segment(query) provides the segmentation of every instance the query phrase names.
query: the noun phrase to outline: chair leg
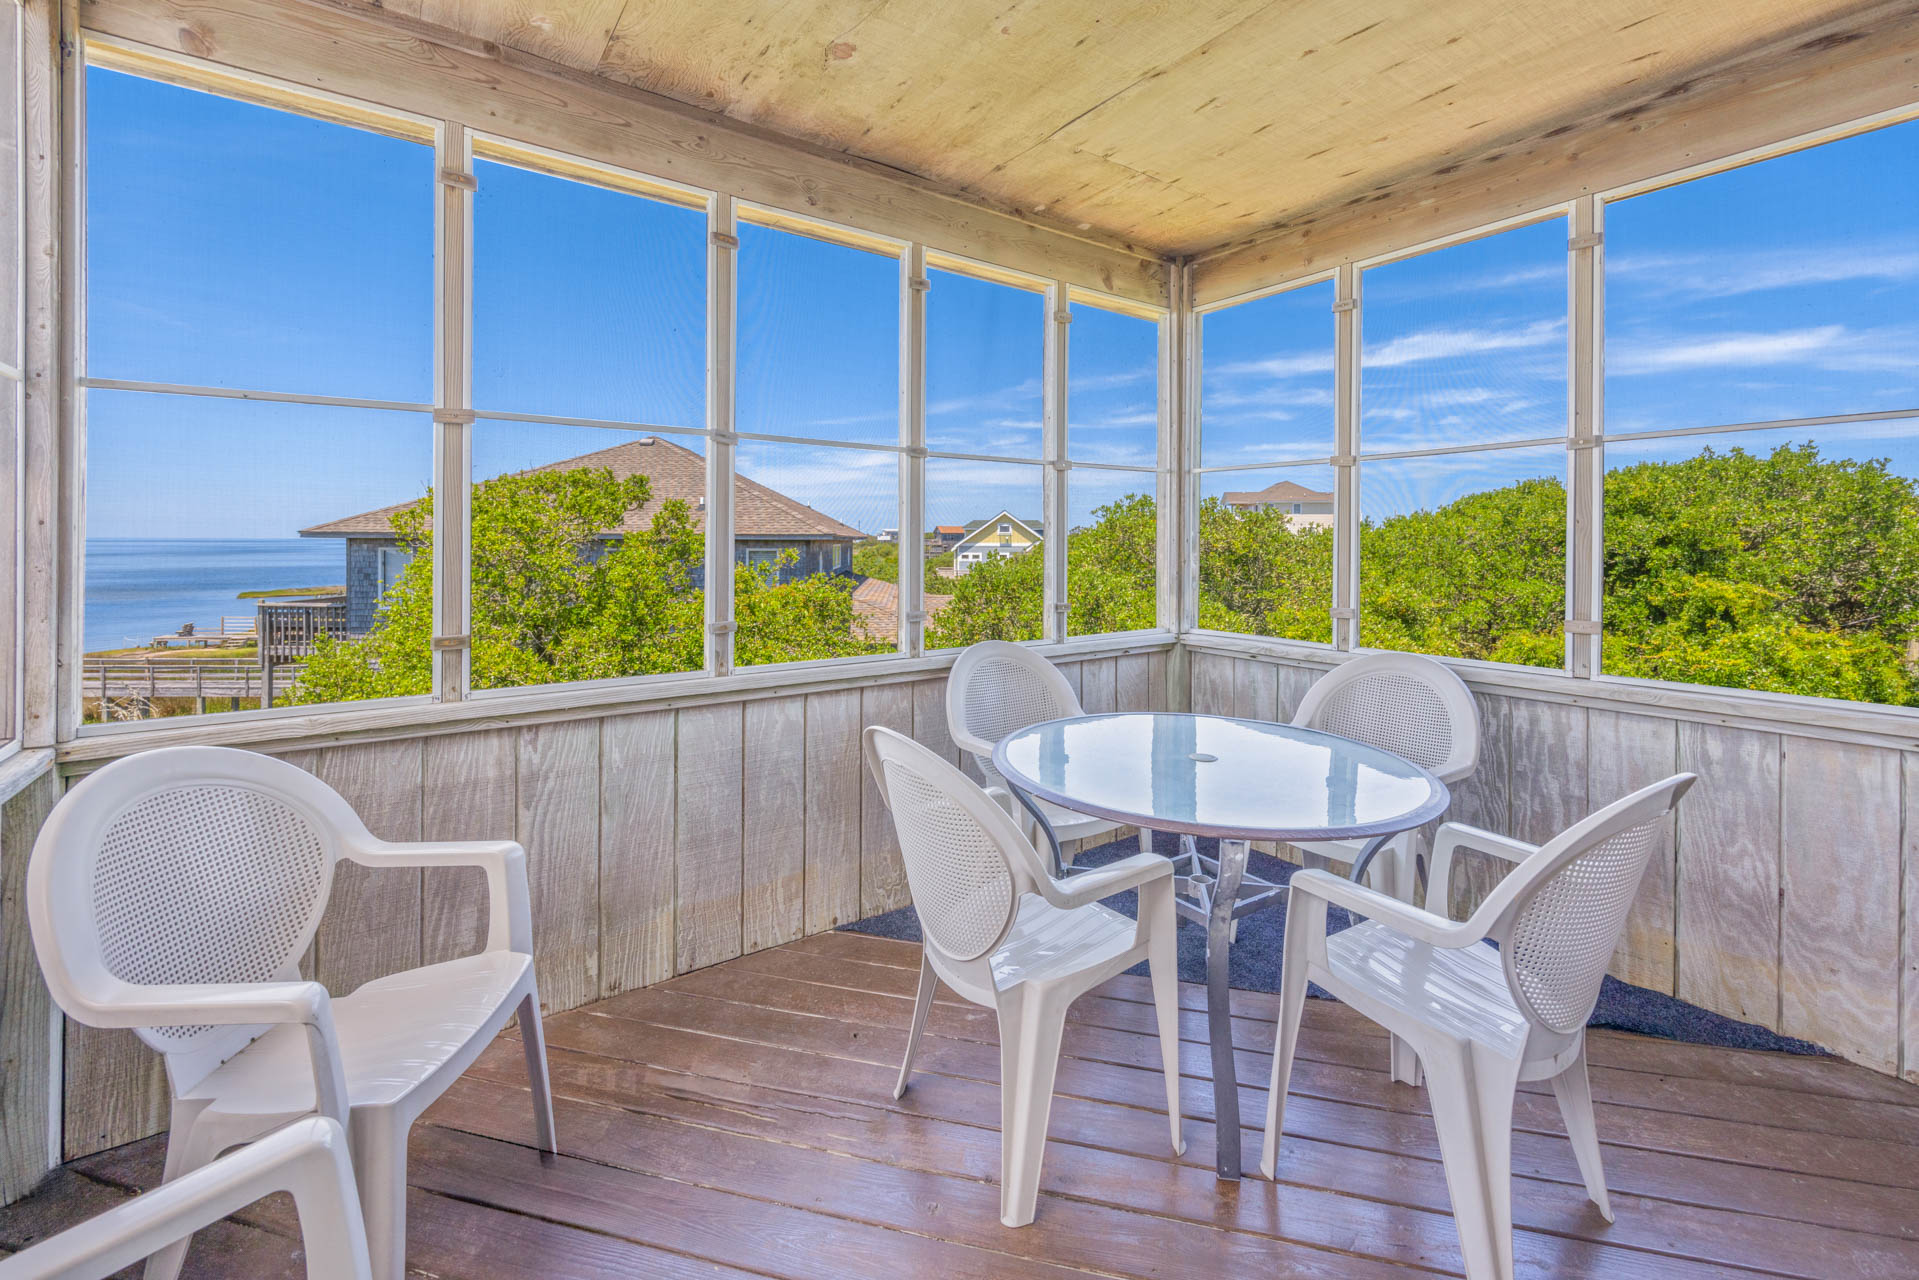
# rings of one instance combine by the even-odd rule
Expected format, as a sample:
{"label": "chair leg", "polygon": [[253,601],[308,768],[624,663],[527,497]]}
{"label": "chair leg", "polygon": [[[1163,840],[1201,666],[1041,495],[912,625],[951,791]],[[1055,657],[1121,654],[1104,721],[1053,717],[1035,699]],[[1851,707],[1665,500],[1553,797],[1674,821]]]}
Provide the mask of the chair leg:
{"label": "chair leg", "polygon": [[1283,945],[1281,981],[1281,1006],[1269,1087],[1266,1123],[1262,1147],[1261,1170],[1268,1179],[1276,1178],[1277,1151],[1308,984],[1309,939],[1316,929],[1322,935],[1325,927],[1325,903],[1314,898],[1306,911],[1294,910],[1290,902]]}
{"label": "chair leg", "polygon": [[547,1057],[537,990],[531,990],[524,998],[517,1012],[518,1022],[533,1103],[536,1137],[540,1150],[549,1153],[557,1153],[556,1134]]}
{"label": "chair leg", "polygon": [[1162,881],[1159,885],[1166,891],[1161,900],[1168,904],[1164,926],[1156,929],[1149,948],[1148,964],[1160,1044],[1173,1152],[1182,1156],[1187,1148],[1183,1138],[1180,1093],[1180,1051],[1177,959],[1176,920],[1170,909],[1170,885]]}
{"label": "chair leg", "polygon": [[1154,840],[1152,831],[1141,827],[1138,831],[1138,843],[1141,852],[1150,853],[1154,851]]}
{"label": "chair leg", "polygon": [[1473,1077],[1477,1092],[1477,1116],[1480,1129],[1480,1148],[1486,1183],[1489,1234],[1496,1254],[1499,1280],[1514,1280],[1511,1159],[1513,1112],[1519,1069],[1518,1062],[1502,1058],[1475,1044]]}
{"label": "chair leg", "polygon": [[409,1124],[399,1112],[386,1108],[355,1108],[349,1116],[349,1137],[365,1226],[373,1280],[404,1280],[406,1253],[406,1179]]}
{"label": "chair leg", "polygon": [[[1411,903],[1417,899],[1417,833],[1407,832],[1397,837],[1372,864],[1375,887],[1397,899]],[[1418,1087],[1422,1081],[1418,1057],[1407,1042],[1397,1035],[1390,1037],[1389,1072],[1392,1081]]]}
{"label": "chair leg", "polygon": [[1040,1171],[1063,1032],[1065,1008],[1028,989],[1002,1001],[1000,1013],[1002,1113],[1002,1224],[1008,1227],[1028,1226],[1035,1218]]}
{"label": "chair leg", "polygon": [[[208,1127],[197,1125],[191,1116],[176,1116],[176,1126],[170,1131],[162,1181],[170,1181],[206,1165],[221,1152]],[[143,1274],[144,1280],[175,1280],[183,1266],[192,1238],[188,1236],[165,1247],[148,1257]]]}
{"label": "chair leg", "polygon": [[1494,1241],[1487,1165],[1471,1054],[1466,1045],[1447,1045],[1444,1051],[1425,1061],[1428,1096],[1441,1151],[1442,1161],[1468,1280],[1507,1280],[1499,1268],[1500,1251]]}
{"label": "chair leg", "polygon": [[912,1067],[937,988],[937,977],[924,952],[907,1046],[893,1095],[896,1100],[902,1097],[907,1087]]}
{"label": "chair leg", "polygon": [[1594,1117],[1588,1071],[1582,1043],[1579,1055],[1571,1065],[1551,1082],[1589,1197],[1607,1222],[1613,1222]]}
{"label": "chair leg", "polygon": [[1417,1086],[1424,1083],[1419,1058],[1408,1042],[1394,1034],[1390,1039],[1390,1075],[1393,1082]]}

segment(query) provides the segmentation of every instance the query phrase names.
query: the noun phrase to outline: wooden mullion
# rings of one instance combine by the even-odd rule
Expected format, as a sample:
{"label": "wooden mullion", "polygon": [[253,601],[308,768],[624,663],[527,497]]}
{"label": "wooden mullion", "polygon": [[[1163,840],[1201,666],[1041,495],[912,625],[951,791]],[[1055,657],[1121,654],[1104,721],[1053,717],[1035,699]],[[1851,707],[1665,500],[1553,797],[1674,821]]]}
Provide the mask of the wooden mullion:
{"label": "wooden mullion", "polygon": [[1336,403],[1334,465],[1335,477],[1335,530],[1332,614],[1334,647],[1348,652],[1359,646],[1360,554],[1360,481],[1357,460],[1360,430],[1361,273],[1355,264],[1342,264],[1335,273],[1335,359]]}
{"label": "wooden mullion", "polygon": [[1046,311],[1044,333],[1042,450],[1046,465],[1043,481],[1043,519],[1045,526],[1042,542],[1044,584],[1042,630],[1043,638],[1057,644],[1067,639],[1069,609],[1066,554],[1067,472],[1068,357],[1070,316],[1066,281],[1054,281],[1048,286],[1045,296]]}
{"label": "wooden mullion", "polygon": [[710,200],[707,254],[707,444],[705,538],[705,666],[709,675],[730,676],[734,667],[733,500],[735,461],[735,400],[737,220],[733,196],[720,194]]}
{"label": "wooden mullion", "polygon": [[897,579],[898,645],[901,654],[918,658],[925,650],[924,582],[925,468],[926,303],[931,281],[927,275],[924,244],[914,243],[902,254],[900,275],[899,440],[902,447],[898,468],[899,503],[897,541],[898,563]]}
{"label": "wooden mullion", "polygon": [[1174,497],[1174,517],[1177,522],[1177,630],[1183,634],[1197,629],[1200,562],[1199,517],[1201,507],[1199,466],[1202,455],[1202,369],[1203,317],[1194,308],[1192,265],[1184,264],[1176,270],[1175,348],[1169,365],[1176,382],[1167,407],[1175,414],[1170,434],[1173,451],[1167,465],[1174,469],[1167,486]]}
{"label": "wooden mullion", "polygon": [[471,305],[473,188],[470,184],[473,168],[470,136],[464,125],[447,121],[438,132],[435,159],[437,175],[435,258],[437,321],[435,330],[433,596],[431,604],[436,642],[431,653],[434,698],[441,702],[463,702],[471,687],[471,463],[473,427],[471,411]]}
{"label": "wooden mullion", "polygon": [[1569,247],[1569,314],[1570,406],[1568,420],[1569,467],[1566,608],[1566,668],[1575,676],[1588,679],[1600,673],[1603,582],[1603,276],[1604,272],[1603,205],[1596,196],[1586,195],[1573,203]]}

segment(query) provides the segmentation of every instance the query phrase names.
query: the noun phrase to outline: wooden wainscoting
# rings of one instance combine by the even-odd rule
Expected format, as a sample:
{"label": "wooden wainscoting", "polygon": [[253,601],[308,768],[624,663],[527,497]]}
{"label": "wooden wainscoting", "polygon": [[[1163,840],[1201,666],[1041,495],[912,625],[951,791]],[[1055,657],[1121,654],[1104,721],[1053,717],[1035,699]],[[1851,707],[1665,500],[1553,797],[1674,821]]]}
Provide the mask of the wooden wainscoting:
{"label": "wooden wainscoting", "polygon": [[[1919,789],[1919,752],[1822,735],[1715,722],[1648,702],[1643,710],[1620,711],[1498,688],[1473,674],[1483,736],[1480,767],[1456,789],[1450,818],[1540,842],[1596,807],[1680,769],[1699,774],[1643,884],[1612,971],[1621,979],[1824,1046],[1856,1062],[1919,1082],[1919,1018],[1901,1016],[1907,1006],[1919,1011],[1919,940],[1909,940],[1904,901],[1919,879],[1902,871],[1919,859],[1919,809],[1904,802]],[[1194,710],[1286,720],[1322,669],[1302,660],[1242,656],[1201,650],[1190,653]],[[1454,893],[1453,912],[1469,911],[1502,874],[1500,864],[1477,857]]]}
{"label": "wooden wainscoting", "polygon": [[[946,729],[944,675],[925,679],[498,728],[280,753],[341,791],[379,836],[392,840],[517,839],[527,848],[539,981],[548,1011],[564,1011],[909,903],[892,826],[865,772],[858,739],[866,724],[893,726],[960,762]],[[343,864],[305,970],[341,995],[373,977],[477,950],[485,930],[484,882],[478,870],[379,871]],[[161,1060],[128,1032],[94,1030],[66,1024],[64,1152],[71,1159],[159,1131],[168,1107]],[[1090,711],[1165,707],[1169,654],[1161,650],[1060,663]]]}

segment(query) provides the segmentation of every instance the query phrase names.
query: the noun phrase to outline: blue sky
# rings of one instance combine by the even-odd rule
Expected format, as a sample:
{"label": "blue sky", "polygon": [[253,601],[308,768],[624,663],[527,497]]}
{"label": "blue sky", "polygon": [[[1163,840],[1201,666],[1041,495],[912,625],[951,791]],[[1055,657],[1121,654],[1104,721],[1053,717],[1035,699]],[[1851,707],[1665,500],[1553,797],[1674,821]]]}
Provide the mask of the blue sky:
{"label": "blue sky", "polygon": [[[89,371],[96,376],[423,402],[432,396],[431,148],[96,69],[89,73]],[[1607,208],[1607,424],[1614,431],[1919,407],[1919,122],[1626,200]],[[481,161],[476,212],[474,399],[479,408],[696,426],[704,422],[704,221],[700,212]],[[95,391],[88,399],[92,536],[280,537],[302,526],[418,495],[431,469],[427,420],[409,414]],[[1370,451],[1555,435],[1565,420],[1565,221],[1555,219],[1365,272],[1362,444]],[[764,227],[741,228],[737,419],[742,430],[878,443],[897,437],[897,260]],[[1202,344],[1205,464],[1320,458],[1332,451],[1332,286],[1319,284],[1208,315]],[[928,435],[934,448],[1017,457],[1039,455],[1043,299],[1034,293],[937,270],[928,303]],[[1071,331],[1069,447],[1077,460],[1154,465],[1156,339],[1152,323],[1076,303]],[[746,443],[740,470],[866,530],[893,525],[898,463],[889,453]],[[1365,513],[1380,517],[1564,467],[1559,451],[1518,451],[1373,464],[1361,472]],[[1039,514],[1039,467],[944,460],[928,467],[928,522],[959,523],[1000,509]],[[493,424],[476,434],[476,472],[483,476],[570,456],[626,438],[616,431]],[[1902,473],[1919,475],[1912,422],[1795,432],[1851,456],[1890,456]],[[1073,519],[1153,478],[1081,469],[1072,476]],[[1329,479],[1318,469],[1208,476],[1205,492]],[[1702,440],[1612,449],[1611,463],[1697,452]]]}
{"label": "blue sky", "polygon": [[[89,373],[98,377],[420,402],[432,399],[432,155],[429,147],[96,69],[89,72]],[[705,422],[704,212],[480,160],[475,211],[474,404],[481,409],[697,427]],[[381,411],[239,403],[123,392],[92,392],[89,533],[97,537],[285,537],[300,527],[419,495],[430,480],[430,432],[425,417]],[[898,259],[760,226],[740,228],[737,419],[740,430],[878,444],[898,441]],[[1042,295],[937,269],[928,302],[928,435],[934,448],[1018,458],[1040,456]],[[1154,466],[1156,332],[1153,323],[1077,304],[1071,367],[1071,451],[1084,459]],[[742,442],[741,471],[869,532],[896,524],[897,462],[893,453]],[[1008,509],[1037,519],[1041,471],[1035,466],[949,460],[928,471],[928,521],[957,524]],[[482,477],[573,456],[633,437],[599,429],[494,423],[475,431],[475,472]],[[1091,473],[1072,503],[1076,520],[1124,492],[1151,490],[1152,478]],[[698,451],[698,437],[670,437]]]}
{"label": "blue sky", "polygon": [[[1606,212],[1606,427],[1617,432],[1919,408],[1919,123],[1909,123],[1610,204]],[[1558,218],[1366,271],[1363,278],[1362,450],[1388,451],[1550,436],[1563,432],[1566,412],[1566,222]],[[1322,283],[1207,315],[1203,335],[1203,462],[1220,465],[1328,455],[1332,431],[1332,285]],[[1374,518],[1433,505],[1530,475],[1563,475],[1563,451],[1527,449],[1362,466],[1362,508]],[[1609,447],[1608,465],[1690,456],[1707,446],[1761,448],[1810,437],[1832,456],[1887,457],[1901,474],[1919,477],[1919,423],[1895,422]],[[1253,489],[1286,477],[1321,488],[1330,475],[1318,468],[1211,475],[1204,490]]]}

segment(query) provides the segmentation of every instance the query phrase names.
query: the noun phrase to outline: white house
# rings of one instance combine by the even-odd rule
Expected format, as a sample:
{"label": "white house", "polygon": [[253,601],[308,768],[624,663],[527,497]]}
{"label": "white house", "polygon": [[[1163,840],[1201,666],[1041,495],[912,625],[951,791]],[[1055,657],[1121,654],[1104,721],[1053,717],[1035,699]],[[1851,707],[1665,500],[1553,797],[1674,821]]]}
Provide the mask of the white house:
{"label": "white house", "polygon": [[969,523],[964,534],[954,546],[954,566],[956,575],[963,575],[988,558],[1007,558],[1023,554],[1042,543],[1040,522],[1022,520],[1002,510],[994,518]]}
{"label": "white house", "polygon": [[1309,527],[1330,528],[1334,521],[1334,494],[1312,490],[1291,481],[1279,481],[1260,491],[1223,493],[1222,500],[1227,507],[1242,511],[1280,511],[1288,517],[1289,524],[1295,528]]}

